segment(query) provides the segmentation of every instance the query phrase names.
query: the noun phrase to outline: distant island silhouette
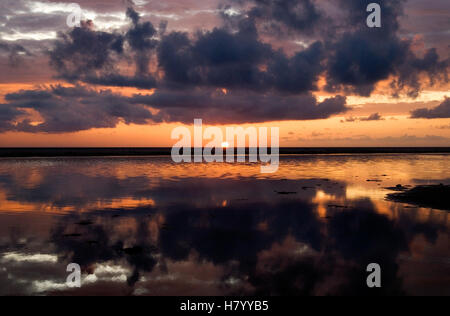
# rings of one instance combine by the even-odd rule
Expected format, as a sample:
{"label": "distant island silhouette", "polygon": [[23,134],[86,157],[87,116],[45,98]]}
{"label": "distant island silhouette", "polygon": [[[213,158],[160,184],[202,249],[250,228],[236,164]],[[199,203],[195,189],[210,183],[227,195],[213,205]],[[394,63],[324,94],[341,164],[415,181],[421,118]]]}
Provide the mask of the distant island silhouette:
{"label": "distant island silhouette", "polygon": [[[100,148],[88,147],[83,148],[79,147],[55,148],[47,147],[49,148],[0,148],[0,157],[6,158],[7,157],[85,157],[106,156],[110,157],[117,156],[167,156],[171,154],[171,147],[118,147],[110,148],[104,147]],[[383,154],[434,153],[450,153],[450,147],[280,147],[280,155],[294,155],[317,154]],[[248,148],[245,150],[248,152]]]}

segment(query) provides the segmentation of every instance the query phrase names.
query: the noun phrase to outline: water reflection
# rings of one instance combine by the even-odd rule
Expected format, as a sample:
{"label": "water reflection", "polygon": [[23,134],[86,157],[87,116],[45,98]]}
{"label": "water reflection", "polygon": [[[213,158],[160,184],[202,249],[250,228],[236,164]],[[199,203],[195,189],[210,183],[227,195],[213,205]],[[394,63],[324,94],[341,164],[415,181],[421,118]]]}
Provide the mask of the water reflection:
{"label": "water reflection", "polygon": [[[323,156],[283,157],[280,172],[271,176],[259,174],[259,164],[175,165],[168,158],[6,159],[0,161],[0,294],[211,295],[279,295],[450,294],[449,212],[414,207],[386,201],[387,187],[399,184],[449,183],[450,167],[448,155],[341,155]],[[83,285],[81,289],[68,289],[65,284],[66,266],[70,261],[80,264],[83,271]],[[366,266],[373,261],[382,266],[382,289],[369,290],[366,285]]]}

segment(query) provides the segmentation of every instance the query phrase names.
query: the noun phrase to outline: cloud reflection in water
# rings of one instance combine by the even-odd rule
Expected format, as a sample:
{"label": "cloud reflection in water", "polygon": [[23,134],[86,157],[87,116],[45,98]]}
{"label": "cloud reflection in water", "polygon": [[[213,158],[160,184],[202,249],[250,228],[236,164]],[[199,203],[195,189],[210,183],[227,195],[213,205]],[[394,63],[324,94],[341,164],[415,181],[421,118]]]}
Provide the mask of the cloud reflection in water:
{"label": "cloud reflection in water", "polygon": [[[315,176],[301,177],[304,173],[297,171],[285,178],[259,178],[248,173],[252,166],[242,165],[244,175],[223,178],[195,174],[194,166],[190,176],[177,172],[171,176],[160,174],[169,163],[163,159],[109,159],[102,170],[97,160],[56,161],[54,165],[25,160],[16,162],[22,168],[12,168],[13,163],[0,162],[1,209],[0,260],[0,294],[85,294],[156,295],[274,295],[393,294],[426,293],[449,294],[449,282],[443,275],[449,275],[448,252],[448,212],[405,207],[379,198],[383,189],[375,183],[369,183],[363,179],[355,180],[355,176],[325,173],[319,168],[308,171]],[[71,262],[80,263],[83,273],[83,287],[75,290],[65,287],[66,265]],[[376,261],[382,266],[383,288],[370,291],[366,285],[366,265]],[[344,172],[361,161],[352,158],[321,158],[314,161],[318,167],[327,159],[332,164],[341,159]],[[143,169],[147,162],[155,171],[155,177],[148,173],[126,175],[126,170],[132,166]],[[295,169],[298,163],[312,164],[308,159],[290,158],[285,168]],[[12,203],[25,205],[28,211],[16,213],[4,207]],[[423,272],[423,265],[433,259],[432,265],[440,273],[441,279],[431,271]],[[426,277],[422,282],[410,272],[415,265]],[[347,196],[350,188],[358,188],[359,192],[368,192],[366,196]],[[38,210],[50,206],[54,213],[33,213],[32,204]],[[34,184],[23,180],[24,175],[33,173]],[[377,164],[377,158],[363,157],[368,164]],[[409,179],[420,179],[417,174],[411,174]],[[395,176],[385,182],[400,181]],[[381,171],[389,174],[389,168]],[[392,161],[398,166],[402,162]]]}

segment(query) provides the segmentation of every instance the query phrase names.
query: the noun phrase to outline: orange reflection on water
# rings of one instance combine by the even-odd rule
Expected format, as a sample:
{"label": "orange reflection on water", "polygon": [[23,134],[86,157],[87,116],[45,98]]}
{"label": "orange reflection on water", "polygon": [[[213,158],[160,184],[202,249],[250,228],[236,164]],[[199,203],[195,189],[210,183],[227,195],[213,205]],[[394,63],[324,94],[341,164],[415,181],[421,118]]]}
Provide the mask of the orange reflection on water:
{"label": "orange reflection on water", "polygon": [[[57,294],[61,292],[76,294],[195,295],[249,293],[259,290],[276,291],[279,280],[285,280],[281,288],[299,295],[309,275],[319,275],[310,293],[321,295],[339,292],[340,288],[352,279],[356,267],[365,273],[365,259],[374,257],[394,272],[384,283],[395,287],[399,282],[396,275],[403,277],[407,293],[442,293],[448,283],[448,212],[387,201],[388,187],[434,183],[448,183],[450,172],[449,155],[336,155],[322,156],[307,155],[281,157],[279,173],[261,175],[259,164],[175,164],[167,157],[99,158],[0,159],[0,245],[9,251],[0,254],[0,263],[12,271],[13,278],[0,278],[0,294],[13,282],[20,293]],[[67,276],[58,274],[62,265],[81,260],[84,286],[79,290],[66,289],[63,282]],[[28,262],[27,275],[13,269],[18,261],[52,259],[36,270],[36,262]],[[41,280],[50,265],[55,275],[52,280]],[[15,284],[15,280],[27,279],[27,283]]]}
{"label": "orange reflection on water", "polygon": [[[64,213],[76,211],[83,212],[93,210],[147,207],[158,207],[159,203],[166,204],[172,201],[180,201],[191,198],[178,192],[171,193],[172,188],[187,186],[194,179],[201,181],[213,180],[218,191],[212,191],[207,195],[200,195],[191,201],[202,205],[219,205],[226,207],[235,200],[245,198],[239,195],[239,183],[249,181],[258,185],[259,181],[272,181],[274,186],[280,181],[291,181],[285,191],[296,191],[295,198],[306,199],[313,203],[317,204],[319,215],[324,218],[329,204],[345,205],[346,201],[369,199],[375,203],[379,212],[395,218],[393,203],[385,201],[386,194],[392,192],[385,188],[398,185],[414,185],[440,182],[450,178],[450,155],[422,155],[404,154],[402,155],[325,155],[281,156],[279,172],[272,174],[260,174],[260,163],[247,163],[175,164],[167,157],[96,158],[12,159],[0,159],[0,212],[47,212]],[[417,209],[417,216],[426,220],[430,217],[431,210]],[[276,187],[265,192],[261,191],[258,199],[271,200],[269,193],[277,189]],[[236,184],[221,188],[222,181],[236,181]],[[248,191],[252,185],[243,184]],[[308,181],[312,184],[301,184],[302,181]],[[308,189],[308,185],[316,188]]]}

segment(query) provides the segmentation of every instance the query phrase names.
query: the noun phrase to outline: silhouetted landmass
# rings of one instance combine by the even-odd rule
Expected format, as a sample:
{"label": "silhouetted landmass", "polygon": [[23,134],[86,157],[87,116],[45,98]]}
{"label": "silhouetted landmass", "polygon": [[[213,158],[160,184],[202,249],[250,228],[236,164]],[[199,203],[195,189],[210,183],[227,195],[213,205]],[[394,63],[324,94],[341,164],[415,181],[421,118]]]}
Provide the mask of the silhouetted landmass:
{"label": "silhouetted landmass", "polygon": [[397,202],[407,203],[416,205],[422,207],[428,207],[438,209],[446,210],[450,210],[450,185],[445,185],[441,184],[439,185],[418,186],[409,190],[405,190],[404,192],[388,194],[388,199]]}
{"label": "silhouetted landmass", "polygon": [[[122,157],[127,156],[166,156],[171,155],[171,148],[159,148],[153,147],[151,148],[0,148],[0,157],[91,157],[118,156]],[[363,147],[359,148],[355,147],[323,148],[291,148],[285,147],[280,149],[280,155],[287,155],[324,154],[385,154],[418,153],[450,153],[450,147]],[[248,154],[248,147],[245,152]]]}
{"label": "silhouetted landmass", "polygon": [[404,186],[400,184],[396,185],[398,186],[392,187],[386,187],[385,189],[393,191],[402,192],[406,191],[411,188],[410,187],[409,185]]}

